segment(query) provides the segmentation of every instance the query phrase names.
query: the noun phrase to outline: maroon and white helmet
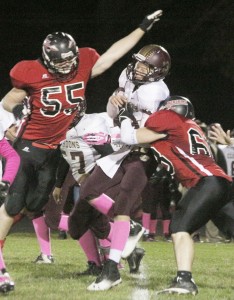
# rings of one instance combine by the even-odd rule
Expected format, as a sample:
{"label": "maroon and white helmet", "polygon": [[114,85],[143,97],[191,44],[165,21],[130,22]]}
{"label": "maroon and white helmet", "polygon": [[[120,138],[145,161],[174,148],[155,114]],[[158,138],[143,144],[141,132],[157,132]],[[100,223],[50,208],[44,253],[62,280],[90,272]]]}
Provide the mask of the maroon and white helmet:
{"label": "maroon and white helmet", "polygon": [[78,48],[75,41],[72,36],[66,33],[62,32],[56,32],[48,35],[45,39],[42,46],[42,55],[43,61],[49,72],[55,74],[58,80],[67,81],[71,80],[76,75],[79,61],[79,53]]}
{"label": "maroon and white helmet", "polygon": [[[153,44],[144,46],[137,54],[133,54],[133,62],[127,66],[127,77],[135,84],[143,84],[149,82],[153,82],[157,81],[166,77],[170,69],[171,65],[171,59],[169,54],[166,49],[161,46]],[[149,68],[148,74],[142,74],[144,79],[136,79],[136,74],[135,67],[137,62],[145,63]]]}

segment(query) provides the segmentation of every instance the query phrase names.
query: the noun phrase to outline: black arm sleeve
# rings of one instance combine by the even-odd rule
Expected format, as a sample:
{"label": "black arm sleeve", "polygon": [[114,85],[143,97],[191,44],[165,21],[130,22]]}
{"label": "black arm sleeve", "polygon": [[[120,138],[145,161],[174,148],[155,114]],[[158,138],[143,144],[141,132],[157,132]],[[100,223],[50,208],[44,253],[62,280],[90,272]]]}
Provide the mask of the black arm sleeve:
{"label": "black arm sleeve", "polygon": [[68,173],[70,167],[66,160],[64,159],[62,155],[61,155],[57,170],[56,175],[56,180],[55,187],[61,188],[63,184]]}
{"label": "black arm sleeve", "polygon": [[102,156],[100,157],[103,157],[110,154],[114,152],[112,146],[109,144],[106,144],[102,145],[92,145],[95,150]]}

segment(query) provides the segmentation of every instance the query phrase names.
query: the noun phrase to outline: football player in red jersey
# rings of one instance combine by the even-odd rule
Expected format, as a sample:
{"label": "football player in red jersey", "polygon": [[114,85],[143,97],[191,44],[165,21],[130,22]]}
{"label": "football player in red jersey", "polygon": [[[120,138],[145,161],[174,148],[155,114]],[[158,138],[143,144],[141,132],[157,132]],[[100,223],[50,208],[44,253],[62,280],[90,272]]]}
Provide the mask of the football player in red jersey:
{"label": "football player in red jersey", "polygon": [[187,192],[178,203],[177,209],[173,215],[170,228],[172,235],[173,242],[177,266],[177,274],[170,287],[159,292],[164,293],[191,294],[196,295],[198,291],[197,287],[192,277],[192,265],[194,257],[194,248],[191,234],[200,228],[216,215],[221,208],[229,201],[232,180],[215,162],[212,155],[204,134],[200,127],[192,120],[195,118],[193,106],[187,98],[179,96],[172,96],[161,102],[158,111],[150,116],[146,122],[145,127],[136,130],[131,125],[131,115],[125,110],[121,117],[122,121],[121,126],[121,137],[122,141],[128,144],[150,143],[156,158],[170,173],[179,182],[189,190]]}
{"label": "football player in red jersey", "polygon": [[[65,137],[66,132],[83,100],[88,80],[101,74],[111,66],[134,46],[162,15],[162,11],[158,10],[145,17],[137,29],[115,43],[101,56],[93,48],[78,48],[75,41],[68,33],[56,32],[48,35],[43,42],[41,59],[21,61],[14,66],[10,72],[13,88],[3,99],[3,105],[6,110],[12,112],[18,117],[21,113],[22,109],[18,107],[27,95],[31,108],[31,115],[22,122],[18,137],[15,143],[15,147],[21,158],[21,164],[19,172],[11,188],[6,203],[0,208],[0,241],[4,240],[13,222],[13,217],[26,207],[29,212],[40,211],[47,202],[55,180],[55,176],[59,155],[58,145]],[[12,286],[3,280],[0,284],[0,292],[12,290]],[[5,264],[0,252],[0,264]],[[6,270],[2,270],[0,275]]]}

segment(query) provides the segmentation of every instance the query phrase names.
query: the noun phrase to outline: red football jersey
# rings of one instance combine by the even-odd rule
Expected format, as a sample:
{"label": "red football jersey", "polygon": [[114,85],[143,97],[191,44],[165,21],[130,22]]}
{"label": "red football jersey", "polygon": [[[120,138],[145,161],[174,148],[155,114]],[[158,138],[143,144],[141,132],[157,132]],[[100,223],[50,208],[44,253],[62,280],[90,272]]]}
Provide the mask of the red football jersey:
{"label": "red football jersey", "polygon": [[189,188],[195,185],[202,177],[209,176],[218,176],[223,177],[232,182],[232,180],[215,162],[205,136],[203,132],[197,124],[193,120],[185,118],[182,116],[170,110],[162,110],[151,115],[146,122],[145,126],[150,129],[155,131],[155,132],[168,134],[166,138],[152,143],[152,148],[157,159],[165,166],[172,176],[173,176],[184,186]]}
{"label": "red football jersey", "polygon": [[10,72],[10,74],[13,86],[17,88],[26,90],[28,93],[31,110],[31,114],[27,120],[23,121],[19,133],[24,139],[35,140],[39,142],[57,145],[64,139],[68,128],[75,115],[80,104],[84,100],[86,87],[93,67],[100,56],[93,48],[79,48],[80,55],[78,71],[75,77],[71,80],[67,82],[58,81],[55,76],[49,72],[39,59],[37,60],[21,61],[14,66]]}

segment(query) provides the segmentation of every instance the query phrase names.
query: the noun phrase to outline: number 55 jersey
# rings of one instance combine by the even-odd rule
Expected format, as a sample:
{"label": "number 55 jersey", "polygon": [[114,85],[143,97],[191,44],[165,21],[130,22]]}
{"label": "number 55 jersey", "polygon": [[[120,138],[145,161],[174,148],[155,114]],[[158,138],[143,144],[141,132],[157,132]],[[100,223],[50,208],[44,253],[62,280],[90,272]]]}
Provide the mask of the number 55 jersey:
{"label": "number 55 jersey", "polygon": [[80,48],[80,58],[77,75],[72,80],[68,81],[58,81],[54,75],[48,72],[47,68],[43,64],[40,59],[34,60],[21,61],[14,66],[10,72],[10,75],[13,87],[25,90],[28,94],[31,113],[29,117],[22,122],[19,132],[19,134],[22,138],[48,144],[57,145],[65,138],[66,132],[75,116],[79,110],[85,94],[86,86],[91,74],[92,69],[99,57],[99,55],[93,48]]}

